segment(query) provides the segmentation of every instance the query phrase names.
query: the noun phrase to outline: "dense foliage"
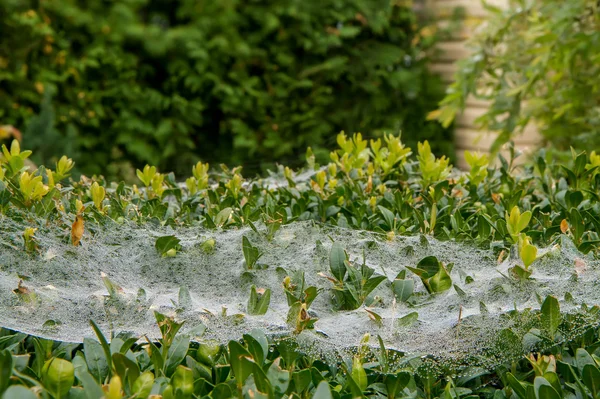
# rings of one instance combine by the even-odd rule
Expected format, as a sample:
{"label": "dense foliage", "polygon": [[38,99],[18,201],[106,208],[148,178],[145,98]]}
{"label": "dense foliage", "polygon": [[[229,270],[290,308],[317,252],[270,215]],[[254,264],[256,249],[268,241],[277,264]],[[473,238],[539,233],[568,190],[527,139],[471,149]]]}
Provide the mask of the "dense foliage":
{"label": "dense foliage", "polygon": [[403,355],[381,346],[376,352],[366,346],[370,337],[365,337],[354,357],[338,364],[330,364],[299,351],[291,340],[272,341],[258,331],[245,335],[241,341],[230,341],[227,346],[214,343],[190,343],[189,338],[177,334],[182,325],[158,313],[156,317],[163,337],[158,343],[149,342],[136,344],[137,337],[122,335],[112,338],[110,345],[93,323],[99,340],[86,339],[82,345],[55,342],[0,329],[0,393],[4,399],[67,398],[111,399],[130,398],[211,398],[215,399],[242,398],[307,398],[322,399],[345,398],[435,398],[454,399],[465,398],[526,399],[597,398],[600,391],[599,335],[597,329],[591,328],[569,345],[558,345],[545,354],[535,354],[493,371],[482,370],[464,376],[454,377],[428,373],[426,362],[422,361],[422,370],[416,373],[396,366],[394,359]]}
{"label": "dense foliage", "polygon": [[[57,163],[54,170],[43,166],[28,172],[25,162],[33,152],[21,151],[19,143],[14,139],[10,149],[3,145],[2,168],[0,172],[0,212],[9,217],[22,219],[36,214],[40,229],[49,221],[68,228],[77,215],[87,220],[102,223],[127,219],[140,223],[150,222],[168,226],[199,225],[209,228],[238,226],[265,222],[271,237],[281,225],[298,220],[312,220],[339,226],[395,234],[427,234],[442,240],[474,240],[483,245],[501,241],[507,249],[512,245],[551,244],[567,233],[581,252],[599,251],[600,209],[600,155],[573,152],[570,165],[558,164],[547,159],[544,151],[536,154],[535,163],[524,166],[514,166],[514,150],[509,160],[500,157],[501,167],[492,168],[486,155],[466,154],[471,168],[468,173],[454,175],[446,157],[436,158],[427,141],[419,144],[416,156],[394,135],[386,135],[384,140],[364,140],[359,133],[350,138],[341,132],[336,139],[340,148],[330,153],[331,162],[323,167],[316,164],[314,155],[309,147],[307,154],[309,179],[297,178],[307,173],[281,166],[270,178],[245,180],[239,168],[230,169],[221,164],[221,171],[211,171],[208,164],[199,162],[192,169],[192,175],[183,185],[177,182],[175,175],[160,173],[155,166],[146,166],[136,174],[142,186],[109,183],[102,178],[87,179],[63,187],[60,182],[69,177],[75,163],[64,155]],[[524,168],[523,173],[515,173],[517,168]]]}
{"label": "dense foliage", "polygon": [[426,71],[426,54],[436,39],[422,31],[409,2],[391,2],[387,0],[310,0],[257,2],[180,0],[173,2],[153,1],[81,1],[69,0],[39,1],[1,0],[0,5],[0,124],[26,127],[23,132],[24,143],[35,151],[34,162],[50,164],[55,156],[66,153],[77,161],[79,172],[133,178],[134,169],[148,163],[181,173],[182,166],[201,160],[217,163],[243,164],[247,170],[257,170],[261,164],[277,160],[298,159],[298,152],[310,144],[322,158],[334,142],[333,131],[362,131],[371,137],[402,128],[405,139],[415,145],[417,140],[429,139],[440,153],[452,154],[449,132],[436,123],[425,121],[425,114],[435,108],[445,89],[439,80]]}
{"label": "dense foliage", "polygon": [[581,149],[598,147],[600,143],[600,89],[598,83],[600,49],[599,8],[597,0],[545,0],[541,1],[511,0],[508,9],[498,9],[488,5],[489,17],[484,28],[471,38],[472,55],[462,62],[451,87],[439,110],[432,115],[447,125],[464,108],[467,96],[472,95],[491,101],[491,105],[479,120],[480,126],[499,133],[496,148],[513,137],[529,122],[536,124],[545,138],[555,149],[568,150],[570,146]]}
{"label": "dense foliage", "polygon": [[[391,239],[396,234],[425,234],[441,239],[470,240],[477,244],[516,252],[511,278],[526,283],[536,265],[537,244],[550,245],[567,235],[582,252],[597,253],[600,203],[600,156],[574,153],[571,165],[547,163],[542,152],[524,173],[515,173],[512,159],[503,159],[499,168],[490,168],[487,157],[469,153],[470,172],[462,174],[453,173],[447,159],[434,157],[427,142],[418,144],[416,159],[397,137],[367,142],[359,134],[349,138],[342,134],[337,137],[339,148],[330,154],[331,164],[318,166],[309,150],[307,177],[283,167],[268,179],[244,181],[239,169],[210,170],[208,164],[196,163],[185,186],[178,184],[173,174],[164,175],[149,165],[136,172],[143,188],[84,178],[63,185],[75,165],[67,156],[60,159],[53,168],[26,169],[25,162],[32,152],[21,150],[17,141],[4,150],[0,171],[0,210],[3,217],[29,224],[16,243],[35,257],[42,251],[35,232],[54,224],[71,230],[70,240],[74,246],[92,232],[95,223],[123,223],[125,218],[138,223],[153,223],[173,226],[200,225],[210,228],[227,228],[248,224],[272,238],[282,224],[300,219],[383,232]],[[86,340],[82,346],[45,340],[3,330],[0,337],[1,389],[7,399],[33,397],[34,391],[45,397],[146,397],[151,393],[161,393],[166,398],[214,397],[318,397],[381,397],[456,398],[474,395],[499,398],[528,398],[597,397],[600,375],[598,368],[598,333],[593,324],[570,341],[556,340],[562,327],[577,323],[577,316],[561,315],[557,299],[548,295],[539,309],[508,314],[549,343],[547,356],[536,355],[493,370],[472,371],[457,379],[425,363],[422,368],[396,368],[395,354],[382,347],[374,353],[366,349],[366,342],[356,343],[359,350],[353,358],[330,364],[295,350],[293,340],[271,341],[256,331],[245,336],[242,342],[232,341],[225,347],[208,343],[190,344],[186,336],[175,337],[181,324],[156,313],[163,339],[157,343],[137,344],[137,337],[113,336],[110,346],[93,323],[100,342]],[[334,245],[329,256],[336,304],[340,310],[355,308],[381,278],[368,267],[353,267],[343,249]],[[317,292],[313,286],[305,289],[303,281],[286,279],[283,284],[298,331],[312,328],[310,317],[303,317]],[[418,275],[431,294],[447,290],[451,284],[445,266],[430,256],[409,270]],[[156,240],[156,251],[163,256],[177,256],[182,249],[174,236]],[[254,315],[264,312],[266,292],[261,297],[253,286],[248,308]],[[248,240],[242,244],[247,268],[252,269],[261,255]],[[502,348],[522,347],[518,337],[509,329],[498,339]],[[406,300],[407,288],[402,275],[392,285],[399,300]],[[594,320],[598,320],[598,307],[581,307]],[[22,298],[33,294],[21,285],[13,292]],[[202,247],[209,252],[214,244],[208,241]],[[109,291],[116,289],[106,280]]]}

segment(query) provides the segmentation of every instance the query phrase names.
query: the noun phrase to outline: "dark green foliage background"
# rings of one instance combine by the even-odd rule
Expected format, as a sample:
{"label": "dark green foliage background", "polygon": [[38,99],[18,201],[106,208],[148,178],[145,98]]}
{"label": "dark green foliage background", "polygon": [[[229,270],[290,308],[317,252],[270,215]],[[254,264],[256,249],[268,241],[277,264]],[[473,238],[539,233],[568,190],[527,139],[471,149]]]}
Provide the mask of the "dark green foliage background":
{"label": "dark green foliage background", "polygon": [[426,54],[436,39],[420,33],[419,22],[409,4],[387,0],[73,0],[0,0],[0,124],[10,124],[23,129],[25,147],[34,150],[36,162],[50,164],[53,157],[65,153],[75,158],[80,172],[127,178],[133,169],[148,163],[163,169],[189,174],[188,165],[199,159],[214,163],[244,164],[247,170],[256,171],[270,161],[285,161],[290,165],[310,145],[324,158],[340,130],[350,133],[360,131],[369,138],[403,129],[403,141],[411,147],[418,140],[430,139],[436,153],[452,154],[450,133],[435,122],[425,122],[426,113],[435,108],[445,89],[440,80],[426,71]]}

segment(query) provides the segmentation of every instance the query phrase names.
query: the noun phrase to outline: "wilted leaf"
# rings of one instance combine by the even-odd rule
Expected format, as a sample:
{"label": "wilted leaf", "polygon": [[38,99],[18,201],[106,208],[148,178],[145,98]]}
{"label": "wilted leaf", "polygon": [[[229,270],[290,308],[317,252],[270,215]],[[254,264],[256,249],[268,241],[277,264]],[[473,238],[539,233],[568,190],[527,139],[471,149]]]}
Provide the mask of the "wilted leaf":
{"label": "wilted leaf", "polygon": [[71,233],[71,237],[72,243],[74,246],[78,246],[82,237],[84,233],[84,220],[82,216],[78,214],[73,224],[72,223]]}
{"label": "wilted leaf", "polygon": [[569,225],[567,220],[565,219],[563,219],[560,224],[560,229],[563,234],[565,234],[567,233],[569,229]]}

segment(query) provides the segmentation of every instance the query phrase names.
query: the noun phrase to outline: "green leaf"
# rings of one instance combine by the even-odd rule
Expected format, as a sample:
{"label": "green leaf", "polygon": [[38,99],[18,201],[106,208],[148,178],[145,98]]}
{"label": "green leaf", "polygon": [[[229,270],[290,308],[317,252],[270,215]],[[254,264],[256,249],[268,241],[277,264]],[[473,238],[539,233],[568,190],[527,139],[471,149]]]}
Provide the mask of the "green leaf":
{"label": "green leaf", "polygon": [[9,350],[5,349],[5,350],[0,351],[0,394],[6,390],[9,384],[10,377],[12,376],[13,370],[13,364],[12,355]]}
{"label": "green leaf", "polygon": [[432,293],[438,293],[446,291],[452,287],[452,282],[451,278],[446,269],[443,265],[440,265],[439,271],[431,278],[427,281],[430,289]]}
{"label": "green leaf", "polygon": [[541,316],[542,326],[550,336],[553,340],[559,325],[561,324],[561,319],[559,303],[557,298],[552,296],[547,296],[542,305],[541,310]]}
{"label": "green leaf", "polygon": [[74,367],[72,363],[66,360],[58,358],[54,358],[47,361],[42,371],[42,381],[45,387],[57,398],[65,397],[73,385],[75,380]]}
{"label": "green leaf", "polygon": [[[385,276],[379,275],[373,275],[373,276],[369,278],[363,286],[362,289],[361,299],[364,301],[369,294],[382,282],[387,279]],[[364,277],[363,280],[361,281],[364,281]]]}
{"label": "green leaf", "polygon": [[171,343],[182,326],[183,326],[184,322],[177,322],[172,318],[164,315],[154,310],[154,315],[162,336],[164,346],[167,343]]}
{"label": "green leaf", "polygon": [[264,315],[267,311],[270,303],[271,291],[272,290],[268,289],[264,290],[264,293],[259,295],[257,292],[256,286],[252,284],[250,292],[250,297],[248,302],[247,309],[248,314],[253,315]]}
{"label": "green leaf", "polygon": [[252,364],[252,371],[254,379],[255,385],[259,392],[266,394],[269,398],[273,397],[273,389],[267,376],[263,369],[253,360],[244,358],[244,361]]}
{"label": "green leaf", "polygon": [[163,236],[158,238],[155,243],[155,247],[158,253],[163,257],[169,255],[174,252],[171,250],[178,251],[182,247],[179,245],[180,241],[177,237],[170,235],[172,236]]}
{"label": "green leaf", "polygon": [[19,385],[13,385],[8,388],[2,397],[2,399],[38,399],[38,397],[29,389],[23,386]]}
{"label": "green leaf", "polygon": [[[255,337],[249,334],[244,334],[243,337],[247,345],[247,349],[254,361],[260,366],[262,366],[268,353],[268,343],[265,342],[266,338],[262,332],[263,337],[259,336]],[[253,334],[259,331],[261,330],[253,330]]]}
{"label": "green leaf", "polygon": [[192,369],[195,379],[202,379],[207,381],[205,382],[213,382],[212,367],[204,363],[197,361],[192,357],[188,355],[185,360],[185,364],[188,368]]}
{"label": "green leaf", "polygon": [[478,237],[483,240],[487,239],[490,237],[491,231],[491,227],[490,223],[488,223],[487,219],[481,215],[479,215],[477,224],[478,230]]}
{"label": "green leaf", "polygon": [[319,291],[316,287],[312,286],[310,287],[309,287],[304,291],[305,295],[304,302],[305,302],[307,307],[309,307],[317,296],[319,292]]}
{"label": "green leaf", "polygon": [[[95,333],[99,340],[105,355],[105,358],[107,362],[108,370],[108,377],[111,377],[112,361],[110,347],[106,339],[101,331],[97,325],[93,320],[90,320],[90,324]],[[101,383],[103,381],[97,381]]]}
{"label": "green leaf", "polygon": [[591,393],[593,398],[597,397],[598,393],[600,393],[600,370],[598,370],[597,366],[593,364],[588,364],[583,367],[582,373],[582,379],[584,383]]}
{"label": "green leaf", "polygon": [[517,232],[520,232],[524,230],[529,224],[532,217],[532,215],[531,211],[526,211],[520,215],[519,220],[518,218]]}
{"label": "green leaf", "polygon": [[417,322],[418,318],[418,312],[412,312],[398,319],[396,323],[398,327],[408,327]]}
{"label": "green leaf", "polygon": [[401,302],[406,302],[410,298],[414,291],[414,279],[405,279],[401,280],[397,279],[392,282],[392,289],[397,299]]}
{"label": "green leaf", "polygon": [[589,364],[590,365],[594,365],[596,364],[594,360],[590,354],[583,348],[577,348],[575,356],[578,370],[582,372],[584,367]]}
{"label": "green leaf", "polygon": [[211,393],[211,398],[216,399],[222,399],[220,398],[227,399],[231,398],[234,396],[233,392],[228,384],[224,383],[218,383],[214,388]]}
{"label": "green leaf", "polygon": [[519,399],[527,399],[527,390],[524,384],[517,379],[514,375],[507,371],[506,376],[509,385],[512,389]]}
{"label": "green leaf", "polygon": [[84,387],[84,391],[86,395],[87,399],[100,399],[104,397],[104,393],[100,385],[92,376],[87,370],[87,365],[82,353],[80,351],[73,360],[73,364],[75,368],[75,375]]}
{"label": "green leaf", "polygon": [[243,362],[243,358],[247,357],[251,357],[250,353],[242,345],[235,341],[230,341],[228,345],[230,355],[229,359],[232,371],[237,380],[236,382],[238,387],[241,388],[248,377],[252,372],[252,364],[246,363],[248,362]]}
{"label": "green leaf", "polygon": [[351,376],[354,381],[361,391],[362,393],[367,388],[368,382],[366,372],[362,364],[361,360],[359,356],[354,356],[353,361]]}
{"label": "green leaf", "polygon": [[552,386],[545,378],[538,376],[534,380],[534,387],[536,399],[562,399],[558,392]]}
{"label": "green leaf", "polygon": [[330,269],[334,277],[339,281],[343,281],[344,277],[346,273],[346,267],[345,262],[347,258],[346,253],[342,246],[338,243],[333,243],[329,257]]}
{"label": "green leaf", "polygon": [[395,216],[391,211],[384,207],[378,204],[378,208],[382,214],[387,226],[388,226],[389,230],[393,230],[395,225]]}
{"label": "green leaf", "polygon": [[215,223],[216,227],[221,227],[225,225],[233,212],[233,210],[231,207],[227,207],[220,211],[216,216],[214,220],[214,225]]}
{"label": "green leaf", "polygon": [[149,347],[151,353],[150,358],[153,364],[156,375],[162,377],[164,374],[164,360],[160,350],[156,344],[152,341],[146,337]]}
{"label": "green leaf", "polygon": [[543,376],[551,385],[562,398],[563,394],[563,393],[561,385],[561,380],[559,376],[555,372],[551,371],[548,371],[544,372]]}
{"label": "green leaf", "polygon": [[425,273],[418,275],[423,279],[428,279],[432,277],[438,273],[441,265],[438,259],[434,256],[427,256],[419,261],[417,265],[417,269],[423,270]]}
{"label": "green leaf", "polygon": [[315,399],[333,399],[329,385],[327,381],[321,381],[318,385],[312,398]]}
{"label": "green leaf", "polygon": [[409,383],[411,379],[411,374],[404,371],[396,374],[386,374],[384,378],[384,382],[387,389],[388,397],[390,398],[394,398],[401,393],[401,392]]}
{"label": "green leaf", "polygon": [[581,174],[585,172],[585,167],[587,163],[587,153],[583,152],[577,156],[575,160],[573,172],[574,172],[576,176],[580,176]]}
{"label": "green leaf", "polygon": [[218,341],[209,341],[205,342],[201,342],[196,352],[196,359],[206,365],[213,366],[218,359],[222,351],[222,348]]}
{"label": "green leaf", "polygon": [[531,276],[532,272],[531,270],[528,270],[523,267],[519,265],[517,265],[513,267],[508,270],[517,278],[522,281],[526,280]]}
{"label": "green leaf", "polygon": [[188,336],[179,335],[174,338],[172,343],[169,347],[166,360],[166,365],[165,372],[167,377],[171,376],[173,372],[174,373],[177,366],[181,364],[185,358],[189,347],[190,340]]}
{"label": "green leaf", "polygon": [[312,380],[311,374],[309,369],[302,369],[293,372],[292,377],[294,384],[294,391],[299,394],[301,394],[306,390],[310,384]]}
{"label": "green leaf", "polygon": [[520,256],[526,268],[527,268],[536,260],[537,256],[537,249],[538,248],[533,245],[529,244],[523,244],[520,251]]}
{"label": "green leaf", "polygon": [[257,261],[262,255],[259,251],[258,248],[253,246],[245,235],[242,238],[242,245],[243,253],[246,263],[246,267],[249,269],[253,269]]}
{"label": "green leaf", "polygon": [[130,385],[138,378],[140,374],[140,370],[138,364],[134,361],[130,359],[122,353],[117,352],[112,354],[112,359],[116,374],[119,376],[124,386],[126,385]]}
{"label": "green leaf", "polygon": [[580,213],[575,207],[570,210],[569,221],[574,240],[576,245],[579,245],[583,236],[585,229],[585,224],[583,219]]}
{"label": "green leaf", "polygon": [[570,210],[572,208],[576,208],[580,205],[584,198],[583,193],[580,191],[567,191],[565,194],[565,202],[567,206]]}
{"label": "green leaf", "polygon": [[[280,358],[277,358],[271,365],[267,371],[267,377],[272,388],[277,395],[281,395],[285,393],[288,389],[290,381],[290,371],[284,370],[280,367]],[[310,373],[309,376],[310,379]]]}
{"label": "green leaf", "polygon": [[147,398],[150,394],[155,381],[154,374],[150,371],[146,371],[139,376],[135,381],[132,387],[132,394],[137,396],[139,398]]}
{"label": "green leaf", "polygon": [[171,379],[171,383],[174,389],[175,397],[180,398],[191,398],[194,391],[194,382],[193,371],[189,368],[182,365],[178,365],[175,370]]}

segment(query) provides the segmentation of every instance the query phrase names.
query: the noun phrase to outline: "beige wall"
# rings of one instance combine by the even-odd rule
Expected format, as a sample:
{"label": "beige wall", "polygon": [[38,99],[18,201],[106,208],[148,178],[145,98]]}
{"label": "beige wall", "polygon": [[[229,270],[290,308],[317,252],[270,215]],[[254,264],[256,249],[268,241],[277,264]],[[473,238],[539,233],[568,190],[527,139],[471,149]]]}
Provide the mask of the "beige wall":
{"label": "beige wall", "polygon": [[[457,61],[468,56],[469,52],[465,45],[465,41],[478,26],[485,21],[486,11],[481,4],[481,0],[426,0],[426,7],[434,12],[440,26],[444,27],[448,25],[456,7],[464,7],[466,17],[460,30],[454,32],[450,39],[439,44],[440,54],[434,60],[430,68],[434,71],[440,73],[444,81],[451,84]],[[457,159],[457,166],[463,169],[467,167],[463,157],[466,150],[484,152],[488,150],[495,138],[495,134],[478,130],[474,122],[477,117],[484,113],[487,106],[486,102],[469,98],[465,112],[456,119],[455,128],[455,136]],[[515,138],[515,144],[524,150],[536,148],[539,144],[541,139],[533,127],[529,126],[521,136]],[[488,4],[498,7],[503,7],[508,4],[508,0],[488,0]]]}

